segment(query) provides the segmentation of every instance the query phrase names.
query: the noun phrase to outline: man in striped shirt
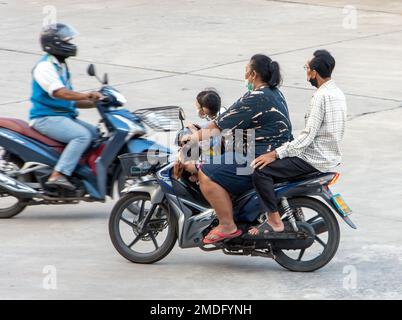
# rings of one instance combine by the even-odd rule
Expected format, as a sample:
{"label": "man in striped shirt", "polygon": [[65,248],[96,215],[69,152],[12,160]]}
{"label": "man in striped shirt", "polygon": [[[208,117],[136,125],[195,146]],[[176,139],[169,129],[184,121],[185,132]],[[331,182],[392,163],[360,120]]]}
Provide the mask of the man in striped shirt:
{"label": "man in striped shirt", "polygon": [[262,208],[268,215],[268,220],[257,227],[250,229],[249,233],[255,235],[270,232],[281,232],[285,229],[278,211],[276,196],[274,190],[274,183],[278,180],[289,179],[317,171],[328,172],[341,163],[341,155],[340,146],[344,133],[347,114],[346,100],[344,95],[331,78],[332,72],[335,66],[335,60],[327,50],[317,50],[314,54],[313,58],[306,63],[307,80],[317,89],[312,98],[307,112],[305,116],[306,126],[299,136],[293,140],[284,144],[273,151],[264,154],[256,158],[251,165],[254,167],[253,180],[254,185],[260,197]]}

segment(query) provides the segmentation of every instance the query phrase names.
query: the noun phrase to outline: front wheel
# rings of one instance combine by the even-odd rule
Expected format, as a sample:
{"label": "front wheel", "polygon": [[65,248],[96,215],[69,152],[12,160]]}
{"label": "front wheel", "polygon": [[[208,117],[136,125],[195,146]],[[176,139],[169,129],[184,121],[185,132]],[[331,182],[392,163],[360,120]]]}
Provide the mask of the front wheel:
{"label": "front wheel", "polygon": [[297,213],[296,218],[311,225],[315,231],[315,241],[309,248],[297,250],[274,250],[274,254],[278,263],[282,266],[289,270],[299,272],[310,272],[321,268],[331,261],[337,250],[340,240],[340,232],[338,223],[336,218],[332,211],[322,202],[313,198],[303,197],[298,198],[288,199],[291,209]]}
{"label": "front wheel", "polygon": [[[121,198],[116,204],[113,209],[109,221],[109,234],[112,242],[117,251],[124,257],[130,261],[136,263],[150,264],[160,260],[170,253],[174,246],[177,239],[177,220],[175,215],[171,213],[167,205],[163,203],[159,204],[152,204],[149,195],[144,193],[128,193]],[[139,205],[139,210],[135,212],[130,209],[134,203]]]}

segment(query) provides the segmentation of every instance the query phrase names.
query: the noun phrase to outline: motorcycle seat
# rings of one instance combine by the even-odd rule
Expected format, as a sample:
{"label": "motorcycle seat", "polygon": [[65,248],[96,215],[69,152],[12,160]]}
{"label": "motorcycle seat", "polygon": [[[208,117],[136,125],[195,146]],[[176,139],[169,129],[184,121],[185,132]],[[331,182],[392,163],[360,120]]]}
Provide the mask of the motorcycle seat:
{"label": "motorcycle seat", "polygon": [[56,148],[64,148],[65,144],[61,142],[52,139],[48,137],[43,135],[29,126],[27,122],[19,119],[4,117],[0,117],[0,128],[5,128],[19,133],[23,135],[33,139],[41,142],[49,146]]}
{"label": "motorcycle seat", "polygon": [[336,173],[332,172],[327,172],[325,173],[317,171],[310,173],[301,175],[286,179],[280,179],[275,181],[275,188],[278,187],[282,186],[295,182],[306,181],[328,176],[329,175],[333,175]]}
{"label": "motorcycle seat", "polygon": [[[316,171],[318,172],[314,172],[297,176],[296,177],[280,180],[276,180],[274,186],[275,189],[281,187],[285,186],[291,183],[296,182],[315,179],[322,177],[327,176],[330,174],[336,174],[332,172],[323,173],[321,172]],[[256,191],[253,189],[249,189],[241,194],[233,196],[232,197],[232,201],[236,204],[240,203],[243,200],[254,194]]]}

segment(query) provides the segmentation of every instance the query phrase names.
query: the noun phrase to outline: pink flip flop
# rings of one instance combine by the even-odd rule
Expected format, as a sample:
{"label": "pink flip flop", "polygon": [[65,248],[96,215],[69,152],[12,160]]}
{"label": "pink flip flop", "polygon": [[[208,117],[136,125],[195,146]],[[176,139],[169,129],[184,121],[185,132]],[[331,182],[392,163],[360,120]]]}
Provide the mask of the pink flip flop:
{"label": "pink flip flop", "polygon": [[[222,241],[226,239],[230,239],[235,238],[241,235],[242,233],[243,232],[239,229],[238,229],[232,233],[223,233],[215,228],[211,230],[203,240],[203,243],[206,244],[211,244],[216,243]],[[218,236],[212,240],[207,239],[208,236],[210,236],[213,235]]]}

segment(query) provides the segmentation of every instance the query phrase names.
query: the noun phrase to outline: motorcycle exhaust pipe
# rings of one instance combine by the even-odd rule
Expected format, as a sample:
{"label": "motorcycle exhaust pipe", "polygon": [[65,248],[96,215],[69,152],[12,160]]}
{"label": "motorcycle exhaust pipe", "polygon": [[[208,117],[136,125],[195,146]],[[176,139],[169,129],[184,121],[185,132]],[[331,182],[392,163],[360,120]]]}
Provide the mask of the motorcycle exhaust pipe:
{"label": "motorcycle exhaust pipe", "polygon": [[5,191],[11,195],[21,198],[30,198],[42,195],[38,191],[25,184],[6,175],[2,173],[0,173],[0,189],[4,190]]}

